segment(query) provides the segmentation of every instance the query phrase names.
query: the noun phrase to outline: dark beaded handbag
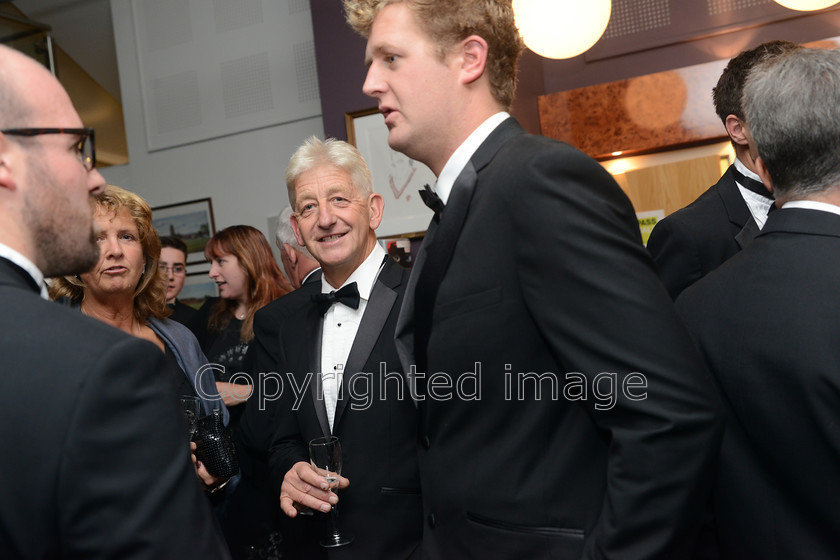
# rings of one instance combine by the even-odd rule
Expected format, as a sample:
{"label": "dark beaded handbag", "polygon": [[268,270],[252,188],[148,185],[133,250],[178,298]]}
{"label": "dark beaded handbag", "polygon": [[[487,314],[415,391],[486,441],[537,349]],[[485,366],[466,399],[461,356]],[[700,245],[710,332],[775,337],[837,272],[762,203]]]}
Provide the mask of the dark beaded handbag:
{"label": "dark beaded handbag", "polygon": [[225,426],[219,409],[214,409],[212,413],[198,420],[193,440],[196,444],[195,457],[204,464],[208,472],[217,477],[228,479],[238,473],[239,465],[236,450],[230,430]]}

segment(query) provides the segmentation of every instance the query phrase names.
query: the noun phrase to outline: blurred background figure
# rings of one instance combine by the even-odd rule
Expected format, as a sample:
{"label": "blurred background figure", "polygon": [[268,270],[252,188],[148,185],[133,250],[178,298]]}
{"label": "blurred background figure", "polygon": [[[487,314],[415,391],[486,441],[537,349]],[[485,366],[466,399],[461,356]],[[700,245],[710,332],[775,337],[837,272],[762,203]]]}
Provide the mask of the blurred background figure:
{"label": "blurred background figure", "polygon": [[221,230],[212,237],[205,247],[206,258],[211,262],[209,277],[217,283],[220,297],[207,299],[189,325],[213,367],[218,389],[227,406],[231,407],[234,430],[243,405],[250,392],[250,387],[234,387],[234,385],[248,385],[248,379],[236,373],[245,372],[244,365],[249,344],[253,337],[253,317],[255,312],[266,304],[291,291],[291,286],[274,259],[270,246],[262,232],[252,226],[236,225]]}
{"label": "blurred background figure", "polygon": [[[174,396],[197,396],[201,401],[203,415],[210,414],[216,408],[220,408],[226,423],[230,416],[218,393],[213,377],[206,369],[207,362],[194,336],[186,327],[167,318],[170,312],[165,303],[166,281],[158,265],[160,257],[160,242],[152,223],[151,209],[141,197],[119,187],[108,185],[103,192],[94,196],[94,217],[100,254],[97,264],[89,271],[76,276],[57,277],[51,288],[52,297],[79,309],[83,313],[132,335],[155,344],[165,355],[165,366],[160,375],[171,383]],[[211,484],[211,477],[199,466],[199,473],[207,486]],[[149,379],[149,383],[157,383],[158,379]]]}
{"label": "blurred background figure", "polygon": [[246,358],[253,336],[253,321],[255,312],[267,304],[293,290],[274,259],[268,240],[257,228],[244,225],[236,225],[224,229],[215,234],[205,247],[205,255],[211,262],[210,276],[218,285],[220,297],[207,299],[190,325],[214,369],[218,389],[231,411],[231,426],[237,446],[242,478],[220,516],[221,526],[234,558],[272,558],[281,535],[275,530],[278,504],[268,493],[258,489],[267,486],[267,468],[241,444],[239,421],[246,401],[251,394],[250,377],[237,373],[248,372]]}
{"label": "blurred background figure", "polygon": [[320,264],[312,256],[308,249],[304,246],[299,244],[294,234],[291,224],[293,212],[291,207],[286,207],[279,215],[275,236],[277,245],[281,253],[281,259],[284,270],[293,288],[297,289],[308,282],[320,280]]}
{"label": "blurred background figure", "polygon": [[195,317],[197,310],[181,302],[177,297],[183,288],[187,272],[186,264],[187,254],[186,244],[179,238],[171,236],[160,237],[161,247],[161,253],[159,268],[164,274],[167,281],[166,288],[166,304],[173,311],[169,318],[183,324],[187,324]]}

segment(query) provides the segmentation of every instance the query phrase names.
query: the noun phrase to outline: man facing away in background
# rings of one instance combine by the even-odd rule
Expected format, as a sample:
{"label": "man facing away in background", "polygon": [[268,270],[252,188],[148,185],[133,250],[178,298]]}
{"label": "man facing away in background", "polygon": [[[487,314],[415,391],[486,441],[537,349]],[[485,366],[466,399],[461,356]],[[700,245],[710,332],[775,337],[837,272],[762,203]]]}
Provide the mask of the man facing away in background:
{"label": "man facing away in background", "polygon": [[751,245],[682,293],[676,304],[723,393],[727,420],[714,494],[716,526],[723,559],[783,558],[836,559],[840,550],[840,526],[836,498],[840,493],[840,431],[836,428],[840,403],[840,303],[837,292],[840,281],[840,50],[801,49],[755,66],[743,89],[747,134],[758,174],[774,195],[780,209],[770,215],[764,227]]}
{"label": "man facing away in background", "polygon": [[755,65],[801,47],[795,43],[777,40],[764,43],[743,52],[729,61],[713,91],[715,110],[723,123],[732,143],[736,159],[719,181],[688,206],[670,215],[655,225],[646,246],[655,260],[661,278],[672,298],[676,299],[683,290],[720,265],[747,245],[761,229],[773,204],[773,195],[762,183],[756,171],[745,134],[746,120],[742,102],[743,87],[749,73]]}

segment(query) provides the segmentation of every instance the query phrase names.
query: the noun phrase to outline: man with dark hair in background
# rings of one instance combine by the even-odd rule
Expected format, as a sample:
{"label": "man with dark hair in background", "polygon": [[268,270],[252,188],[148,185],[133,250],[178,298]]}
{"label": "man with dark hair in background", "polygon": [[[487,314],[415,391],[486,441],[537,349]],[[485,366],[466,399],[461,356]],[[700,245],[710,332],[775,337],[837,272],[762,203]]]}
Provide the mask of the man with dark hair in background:
{"label": "man with dark hair in background", "polygon": [[750,153],[745,132],[746,121],[742,104],[742,95],[744,84],[751,69],[757,64],[802,47],[789,41],[770,41],[743,52],[729,61],[713,91],[715,109],[731,140],[736,159],[719,181],[688,206],[672,214],[655,225],[646,246],[655,260],[661,278],[673,300],[686,288],[720,265],[748,244],[762,228],[773,203],[773,197],[757,175],[753,158]]}
{"label": "man with dark hair in background", "polygon": [[181,302],[177,297],[183,288],[187,272],[186,264],[187,252],[187,246],[181,239],[171,236],[160,237],[161,245],[161,253],[159,268],[165,273],[167,280],[166,304],[174,311],[169,318],[186,325],[197,313],[196,309]]}

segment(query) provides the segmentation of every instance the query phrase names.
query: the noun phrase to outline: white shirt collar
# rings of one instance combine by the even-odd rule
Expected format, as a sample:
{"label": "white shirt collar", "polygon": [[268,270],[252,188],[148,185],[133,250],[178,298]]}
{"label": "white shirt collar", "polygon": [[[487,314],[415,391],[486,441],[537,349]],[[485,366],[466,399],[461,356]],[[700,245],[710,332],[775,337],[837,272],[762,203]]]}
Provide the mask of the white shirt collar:
{"label": "white shirt collar", "polygon": [[840,215],[840,206],[818,201],[810,200],[796,200],[794,201],[790,201],[783,204],[782,208],[800,208],[818,210],[834,213]]}
{"label": "white shirt collar", "polygon": [[[748,189],[736,181],[736,185],[750,212],[759,229],[764,227],[770,207],[773,201],[765,196],[754,192]],[[735,168],[745,176],[760,182],[762,181],[757,174],[751,171],[736,157],[734,164]]]}
{"label": "white shirt collar", "polygon": [[353,282],[356,282],[360,297],[365,300],[368,300],[374,284],[387,253],[377,241],[371,252],[365,260],[348,278],[339,288],[334,288],[327,282],[326,277],[322,274],[321,281],[321,293],[327,293],[339,289]]}
{"label": "white shirt collar", "polygon": [[493,131],[497,127],[510,116],[507,112],[499,112],[490,117],[471,133],[468,137],[456,150],[449,159],[441,172],[434,189],[444,204],[446,204],[455,181],[475,152]]}
{"label": "white shirt collar", "polygon": [[736,157],[734,163],[735,168],[745,176],[753,179],[757,181],[762,182],[758,174],[754,172],[749,169]]}
{"label": "white shirt collar", "polygon": [[4,244],[0,243],[0,256],[9,260],[26,271],[40,288],[41,296],[44,299],[48,299],[48,295],[43,273],[38,268],[35,264],[19,252]]}

